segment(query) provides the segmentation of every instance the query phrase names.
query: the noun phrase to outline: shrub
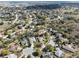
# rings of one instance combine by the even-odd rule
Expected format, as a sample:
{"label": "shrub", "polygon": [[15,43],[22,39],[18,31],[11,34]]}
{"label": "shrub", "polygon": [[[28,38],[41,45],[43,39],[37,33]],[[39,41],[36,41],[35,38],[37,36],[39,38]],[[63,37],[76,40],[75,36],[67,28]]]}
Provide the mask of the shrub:
{"label": "shrub", "polygon": [[0,21],[0,25],[3,25],[5,23],[1,22]]}
{"label": "shrub", "polygon": [[9,54],[9,50],[5,49],[4,48],[1,52],[2,57],[3,56]]}

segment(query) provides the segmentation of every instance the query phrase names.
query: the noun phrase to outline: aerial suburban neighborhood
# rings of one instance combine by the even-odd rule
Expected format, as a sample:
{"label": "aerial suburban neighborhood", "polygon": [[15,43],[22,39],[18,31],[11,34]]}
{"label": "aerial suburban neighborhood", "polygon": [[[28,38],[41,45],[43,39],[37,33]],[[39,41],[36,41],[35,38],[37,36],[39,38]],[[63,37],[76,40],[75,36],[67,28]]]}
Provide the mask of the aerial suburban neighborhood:
{"label": "aerial suburban neighborhood", "polygon": [[[0,2],[0,58],[78,58],[79,56],[79,7],[79,3],[63,2],[43,2],[43,0],[42,3],[34,2],[29,1],[31,2]],[[28,6],[26,6],[26,3],[28,3]]]}

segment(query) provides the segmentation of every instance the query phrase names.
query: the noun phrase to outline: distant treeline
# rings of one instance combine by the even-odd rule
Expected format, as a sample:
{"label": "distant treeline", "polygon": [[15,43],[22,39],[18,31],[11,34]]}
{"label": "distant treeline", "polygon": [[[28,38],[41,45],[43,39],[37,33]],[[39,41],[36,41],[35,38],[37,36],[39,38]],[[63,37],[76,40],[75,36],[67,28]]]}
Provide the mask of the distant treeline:
{"label": "distant treeline", "polygon": [[62,6],[67,6],[78,7],[79,9],[79,3],[61,3]]}
{"label": "distant treeline", "polygon": [[49,4],[47,5],[40,5],[28,6],[27,9],[54,9],[62,7],[58,4]]}

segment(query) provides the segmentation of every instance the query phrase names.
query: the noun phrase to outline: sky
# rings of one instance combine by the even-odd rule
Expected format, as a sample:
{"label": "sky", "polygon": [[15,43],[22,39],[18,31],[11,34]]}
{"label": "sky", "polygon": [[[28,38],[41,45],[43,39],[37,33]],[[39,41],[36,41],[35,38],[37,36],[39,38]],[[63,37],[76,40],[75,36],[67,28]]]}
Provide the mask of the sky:
{"label": "sky", "polygon": [[[79,0],[0,0],[1,1],[73,1],[74,2],[75,1],[79,1]],[[76,3],[77,3],[78,2],[76,2]]]}
{"label": "sky", "polygon": [[[65,1],[61,0],[60,1],[58,0],[59,1],[53,0],[49,1],[49,0],[48,1],[44,0],[27,0],[29,1],[25,0],[0,0],[0,5],[8,6],[11,5],[9,6],[14,5],[15,5],[16,2],[17,4],[17,5],[22,4],[23,6],[27,5],[25,6],[33,5],[46,4],[61,3],[63,2],[66,3],[79,3],[79,1],[72,1],[68,0],[70,1],[67,1],[63,0]],[[7,1],[9,2],[6,2]],[[19,2],[20,3],[18,3],[18,2]]]}
{"label": "sky", "polygon": [[[0,0],[0,5],[8,6],[11,5],[15,5],[16,2],[18,6],[20,4],[21,4],[25,6],[26,4],[26,6],[33,5],[45,4],[49,4],[60,3],[64,2],[65,3],[70,3],[68,2],[73,3],[79,3],[79,1],[55,1],[57,0],[51,1],[44,1],[46,0],[38,1],[39,0],[35,1],[36,0],[30,1],[30,0],[28,1],[24,0],[19,0],[21,1],[17,0],[15,1],[16,0],[11,1],[13,0],[7,0],[8,2],[5,1],[5,0],[1,1],[3,0]],[[18,2],[19,2],[19,3],[18,4]]]}

